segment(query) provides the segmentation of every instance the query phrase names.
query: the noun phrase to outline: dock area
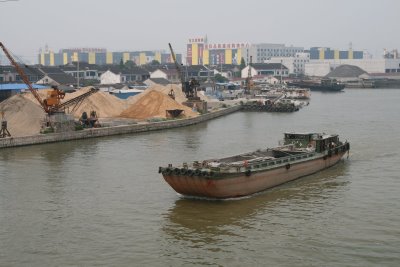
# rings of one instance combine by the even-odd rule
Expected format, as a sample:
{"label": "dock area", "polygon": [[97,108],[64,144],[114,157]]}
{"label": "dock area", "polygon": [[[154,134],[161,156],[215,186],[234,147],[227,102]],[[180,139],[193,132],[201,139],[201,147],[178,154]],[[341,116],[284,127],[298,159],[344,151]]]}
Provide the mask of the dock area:
{"label": "dock area", "polygon": [[145,132],[162,130],[193,125],[235,112],[243,108],[239,105],[229,107],[201,115],[196,117],[153,122],[145,122],[134,124],[95,128],[91,128],[78,131],[63,132],[59,133],[38,134],[29,136],[13,137],[9,137],[0,139],[0,149],[3,148],[15,147],[32,145],[41,144],[75,140],[100,137]]}

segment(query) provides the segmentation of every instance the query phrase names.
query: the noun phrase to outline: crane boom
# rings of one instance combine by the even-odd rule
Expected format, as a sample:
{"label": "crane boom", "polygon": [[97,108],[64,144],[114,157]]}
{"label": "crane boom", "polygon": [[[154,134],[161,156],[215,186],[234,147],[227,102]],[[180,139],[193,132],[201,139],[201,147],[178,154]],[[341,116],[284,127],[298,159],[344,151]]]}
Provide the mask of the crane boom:
{"label": "crane boom", "polygon": [[18,65],[11,55],[3,44],[4,43],[0,42],[0,46],[9,60],[16,70],[22,79],[36,99],[40,104],[47,114],[50,111],[49,108],[44,102],[41,98],[36,90],[37,89],[34,89],[28,78],[25,74],[21,67]]}
{"label": "crane boom", "polygon": [[176,56],[170,43],[169,42],[169,46],[171,53],[172,57],[182,85],[182,90],[188,99],[196,100],[198,99],[197,94],[197,87],[199,86],[199,82],[193,78],[191,78],[188,82],[185,75],[185,79],[182,74],[182,70],[177,61]]}
{"label": "crane boom", "polygon": [[182,86],[185,82],[184,77],[183,79],[182,71],[179,64],[178,64],[175,53],[174,52],[171,44],[169,42],[169,46],[171,53],[171,55],[172,57],[177,71],[182,84]]}

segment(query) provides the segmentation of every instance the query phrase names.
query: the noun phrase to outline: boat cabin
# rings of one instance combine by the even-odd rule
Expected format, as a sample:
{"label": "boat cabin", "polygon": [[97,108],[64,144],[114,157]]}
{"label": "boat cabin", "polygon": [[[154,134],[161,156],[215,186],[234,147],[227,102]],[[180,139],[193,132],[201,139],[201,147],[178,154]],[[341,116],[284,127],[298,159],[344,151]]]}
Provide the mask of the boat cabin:
{"label": "boat cabin", "polygon": [[297,148],[309,148],[311,147],[315,149],[315,151],[319,153],[339,145],[339,139],[338,135],[330,135],[315,133],[284,133],[284,145],[288,145],[293,144]]}

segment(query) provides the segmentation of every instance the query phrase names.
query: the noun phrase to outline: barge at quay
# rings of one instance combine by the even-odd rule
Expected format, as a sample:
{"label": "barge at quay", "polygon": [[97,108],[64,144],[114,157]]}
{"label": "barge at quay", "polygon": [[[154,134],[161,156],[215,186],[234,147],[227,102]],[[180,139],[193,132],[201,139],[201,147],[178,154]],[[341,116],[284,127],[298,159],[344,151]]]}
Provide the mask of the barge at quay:
{"label": "barge at quay", "polygon": [[337,82],[335,79],[322,79],[321,81],[307,80],[300,80],[289,82],[286,84],[289,86],[293,86],[303,88],[307,88],[311,90],[312,91],[335,92],[341,92],[345,87],[346,86],[342,83]]}
{"label": "barge at quay", "polygon": [[185,196],[205,197],[217,199],[232,198],[250,195],[319,171],[335,165],[347,153],[349,153],[350,145],[347,141],[343,142],[339,141],[339,136],[335,134],[331,135],[315,133],[285,133],[283,145],[225,158],[196,161],[192,163],[184,163],[180,166],[173,167],[171,163],[166,167],[159,167],[159,171],[163,176],[166,182],[177,192]]}

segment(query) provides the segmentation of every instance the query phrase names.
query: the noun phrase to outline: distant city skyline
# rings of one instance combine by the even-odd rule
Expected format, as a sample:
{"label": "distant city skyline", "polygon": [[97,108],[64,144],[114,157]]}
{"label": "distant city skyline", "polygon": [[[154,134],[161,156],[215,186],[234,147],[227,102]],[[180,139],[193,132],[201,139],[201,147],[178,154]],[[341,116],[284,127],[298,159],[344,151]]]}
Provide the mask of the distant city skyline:
{"label": "distant city skyline", "polygon": [[128,0],[116,0],[109,2],[90,0],[60,0],[56,1],[46,0],[22,0],[18,1],[0,2],[0,31],[1,41],[15,54],[32,63],[36,63],[39,50],[47,45],[53,51],[66,48],[81,47],[100,47],[112,51],[121,51],[168,50],[168,42],[172,43],[175,52],[185,54],[187,41],[191,38],[207,36],[211,43],[239,42],[260,43],[280,43],[289,46],[301,46],[307,49],[314,46],[338,49],[348,49],[351,42],[354,50],[365,50],[375,56],[383,55],[383,49],[391,50],[399,48],[399,40],[395,33],[397,28],[397,13],[400,8],[400,1],[392,0],[371,1],[351,0],[339,0],[327,3],[316,0],[289,0],[284,2],[251,0],[245,1],[227,0],[215,1],[153,0],[136,3]]}

